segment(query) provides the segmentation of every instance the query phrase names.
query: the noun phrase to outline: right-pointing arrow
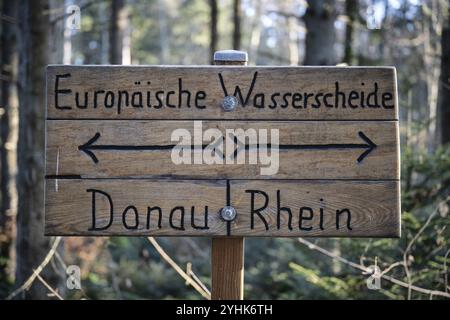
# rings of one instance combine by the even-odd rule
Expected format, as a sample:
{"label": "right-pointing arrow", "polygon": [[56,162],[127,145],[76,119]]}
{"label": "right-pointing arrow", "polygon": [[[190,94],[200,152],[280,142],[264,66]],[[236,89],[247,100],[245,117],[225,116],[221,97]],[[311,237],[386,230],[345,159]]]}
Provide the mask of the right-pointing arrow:
{"label": "right-pointing arrow", "polygon": [[358,157],[357,161],[358,163],[362,162],[364,158],[374,150],[377,146],[374,142],[369,139],[361,130],[360,132],[359,130],[358,135],[368,144],[362,145],[366,147],[366,150]]}
{"label": "right-pointing arrow", "polygon": [[[361,131],[359,131],[358,134],[361,139],[366,143],[362,144],[299,144],[288,144],[290,145],[282,144],[278,145],[278,150],[317,150],[340,149],[365,149],[363,153],[357,158],[357,162],[360,163],[378,146],[371,140]],[[234,141],[236,148],[234,152],[231,156],[233,160],[240,152],[245,150],[249,150],[253,148],[266,148],[271,149],[273,145],[269,144],[260,146],[259,144],[255,145],[250,145],[242,143],[235,135],[234,137]]]}

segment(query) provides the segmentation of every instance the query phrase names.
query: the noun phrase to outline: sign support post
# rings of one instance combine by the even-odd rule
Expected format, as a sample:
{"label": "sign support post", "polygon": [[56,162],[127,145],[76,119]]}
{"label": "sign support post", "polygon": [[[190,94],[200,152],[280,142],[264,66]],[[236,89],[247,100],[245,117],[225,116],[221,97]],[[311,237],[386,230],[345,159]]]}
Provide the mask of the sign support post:
{"label": "sign support post", "polygon": [[[244,270],[244,237],[222,238],[217,238],[213,237],[211,251],[211,265],[212,271],[211,275],[212,287],[211,298],[215,300],[243,300]],[[214,54],[214,61],[215,65],[247,65],[247,52],[231,50],[224,50],[218,51]]]}

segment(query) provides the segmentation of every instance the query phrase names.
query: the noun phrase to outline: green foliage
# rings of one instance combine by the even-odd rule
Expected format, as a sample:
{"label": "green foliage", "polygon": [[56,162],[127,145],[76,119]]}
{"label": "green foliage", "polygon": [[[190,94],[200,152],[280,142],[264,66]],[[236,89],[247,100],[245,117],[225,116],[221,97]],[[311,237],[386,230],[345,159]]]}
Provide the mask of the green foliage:
{"label": "green foliage", "polygon": [[133,46],[132,50],[134,63],[143,64],[209,64],[209,29],[208,25],[209,17],[209,11],[203,0],[192,0],[177,2],[172,1],[166,2],[151,0],[153,1],[138,1],[132,9],[132,21],[133,25],[132,42]]}
{"label": "green foliage", "polygon": [[289,265],[292,270],[306,279],[310,283],[322,289],[328,294],[333,296],[338,299],[344,299],[348,298],[349,286],[347,282],[337,277],[320,276],[320,272],[316,270],[306,268],[298,264],[291,262]]}
{"label": "green foliage", "polygon": [[[445,274],[449,279],[450,247],[449,187],[450,183],[450,146],[440,147],[431,154],[415,146],[402,149],[402,239],[314,239],[315,244],[356,263],[367,266],[377,264],[382,271],[396,263],[405,261],[409,277],[403,265],[396,265],[386,274],[405,283],[410,280],[415,286],[446,292]],[[245,240],[245,296],[252,299],[405,299],[408,295],[407,288],[382,279],[380,290],[369,290],[366,285],[367,276],[360,271],[330,258],[299,243],[296,239],[250,238]],[[161,257],[145,238],[112,237],[88,248],[87,239],[79,247],[66,249],[65,263],[79,265],[82,269],[82,291],[67,291],[69,299],[203,299]],[[209,64],[209,9],[205,0],[162,1],[158,0],[136,0],[130,2],[132,64]],[[423,115],[423,109],[429,108],[426,94],[422,94],[427,71],[421,45],[407,46],[394,39],[416,39],[423,26],[412,23],[422,19],[419,13],[406,24],[401,9],[391,15],[392,30],[384,29],[365,32],[362,24],[357,30],[364,35],[356,50],[360,65],[396,65],[398,72],[400,111],[411,115],[411,120],[401,125],[407,127],[413,135],[427,129],[433,120]],[[264,5],[260,17],[243,19],[243,49],[253,53],[249,60],[262,64],[289,64],[287,45],[286,17],[266,13]],[[72,36],[74,63],[101,64],[107,52],[110,0],[84,8],[82,12],[82,30]],[[191,261],[195,273],[206,286],[210,288],[210,239],[186,238],[162,238],[157,241],[183,269]],[[219,1],[219,49],[230,48],[232,31],[231,14],[232,1]],[[12,279],[0,279],[0,298],[12,291]],[[428,295],[412,292],[413,299],[430,299]],[[262,33],[256,44],[251,43],[252,36]],[[251,7],[253,2],[244,1],[244,6]],[[7,261],[0,256],[0,265]]]}
{"label": "green foliage", "polygon": [[[0,273],[0,299],[4,299],[13,289],[13,287],[14,281],[12,277],[7,274]],[[0,269],[5,271],[8,266],[9,261],[7,257],[1,256],[0,257]]]}

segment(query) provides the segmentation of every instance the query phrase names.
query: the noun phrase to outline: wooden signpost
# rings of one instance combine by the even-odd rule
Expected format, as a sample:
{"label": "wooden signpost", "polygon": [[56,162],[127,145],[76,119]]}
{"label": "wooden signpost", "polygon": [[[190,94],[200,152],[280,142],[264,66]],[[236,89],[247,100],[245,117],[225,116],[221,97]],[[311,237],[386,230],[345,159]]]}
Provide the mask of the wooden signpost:
{"label": "wooden signpost", "polygon": [[[242,298],[243,237],[258,236],[283,237],[400,237],[399,133],[396,79],[395,69],[388,67],[254,67],[225,65],[218,66],[48,66],[47,81],[45,230],[47,235],[107,235],[204,236],[213,237],[213,298]],[[242,258],[229,273],[227,253]],[[226,284],[233,288],[219,292]]]}

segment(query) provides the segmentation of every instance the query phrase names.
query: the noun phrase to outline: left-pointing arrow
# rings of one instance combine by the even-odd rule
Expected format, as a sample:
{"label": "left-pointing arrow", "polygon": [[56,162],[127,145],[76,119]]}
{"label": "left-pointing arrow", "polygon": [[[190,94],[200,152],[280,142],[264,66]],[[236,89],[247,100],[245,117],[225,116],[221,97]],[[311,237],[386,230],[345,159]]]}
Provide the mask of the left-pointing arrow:
{"label": "left-pointing arrow", "polygon": [[94,145],[95,142],[102,136],[97,132],[91,139],[84,144],[79,146],[78,149],[86,154],[92,159],[94,163],[98,163],[99,161],[93,151],[96,150],[121,150],[126,151],[155,150],[167,150],[171,149],[176,145],[158,145],[136,146],[130,145],[132,146],[116,145]]}
{"label": "left-pointing arrow", "polygon": [[[94,145],[101,136],[100,133],[97,132],[93,137],[84,144],[78,146],[78,149],[86,154],[91,158],[94,163],[98,163],[99,161],[94,152],[94,150],[107,150],[130,151],[155,151],[170,150],[179,145],[172,144],[166,145]],[[218,139],[213,145],[202,145],[201,148],[203,150],[207,147],[216,148],[215,150],[221,158],[223,156],[218,146],[223,140]],[[197,148],[194,146],[182,146],[185,148],[191,148],[191,150]]]}

